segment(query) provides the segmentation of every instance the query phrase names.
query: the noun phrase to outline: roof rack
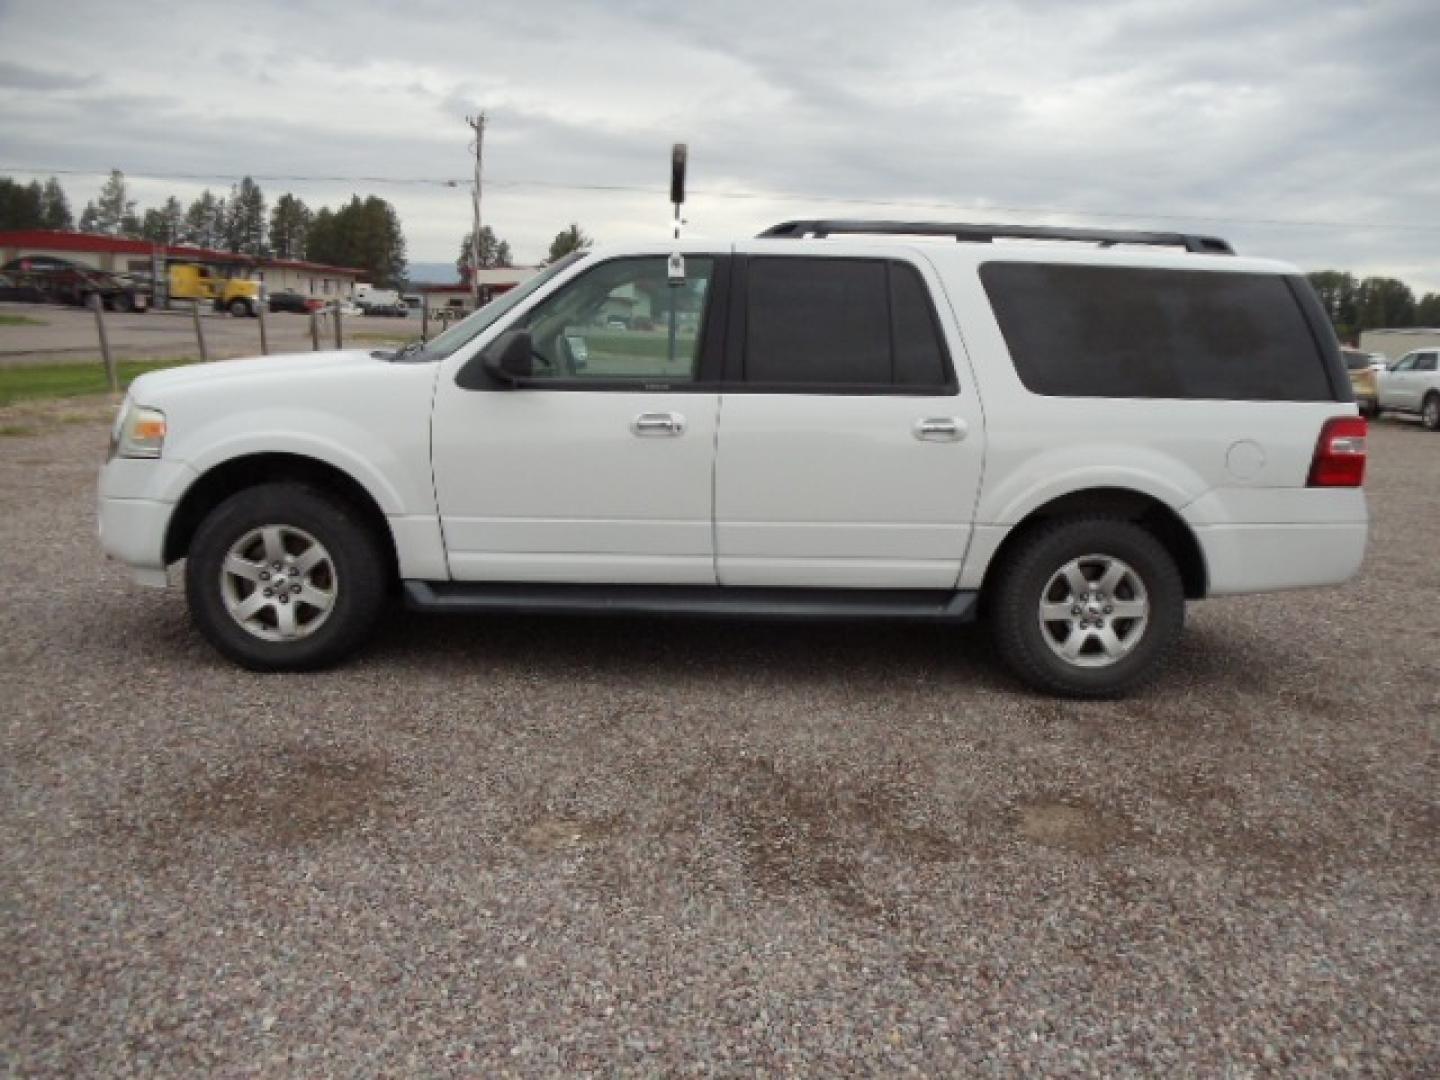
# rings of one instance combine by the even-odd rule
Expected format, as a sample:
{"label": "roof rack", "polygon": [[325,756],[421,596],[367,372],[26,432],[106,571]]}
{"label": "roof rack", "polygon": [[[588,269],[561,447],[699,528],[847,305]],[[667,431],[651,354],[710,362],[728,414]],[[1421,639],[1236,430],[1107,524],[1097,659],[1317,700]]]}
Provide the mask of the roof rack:
{"label": "roof rack", "polygon": [[1106,247],[1123,244],[1176,247],[1195,253],[1233,255],[1234,251],[1228,242],[1220,238],[1193,234],[1101,229],[955,223],[844,220],[798,220],[780,223],[760,233],[759,238],[823,238],[833,235],[913,235],[953,237],[957,242],[988,243],[998,239],[1053,240],[1093,243]]}

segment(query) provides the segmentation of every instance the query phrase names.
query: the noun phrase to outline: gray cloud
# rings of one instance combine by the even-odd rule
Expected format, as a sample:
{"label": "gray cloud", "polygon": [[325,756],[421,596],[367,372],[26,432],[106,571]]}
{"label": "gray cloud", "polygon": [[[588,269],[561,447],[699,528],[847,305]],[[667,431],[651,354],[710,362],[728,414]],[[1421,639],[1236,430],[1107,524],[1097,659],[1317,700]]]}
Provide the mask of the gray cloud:
{"label": "gray cloud", "polygon": [[69,89],[86,86],[94,81],[93,77],[45,71],[16,62],[0,59],[0,87],[12,89],[45,91]]}
{"label": "gray cloud", "polygon": [[[550,235],[572,218],[603,239],[661,231],[668,211],[658,195],[523,186],[520,181],[662,189],[670,141],[691,143],[694,198],[686,216],[706,235],[747,234],[781,218],[817,213],[1183,226],[1225,234],[1243,249],[1301,263],[1397,274],[1421,289],[1440,289],[1440,11],[1431,0],[1317,0],[1300,8],[1241,0],[1070,3],[903,0],[860,8],[808,0],[682,4],[661,0],[495,5],[347,3],[340,18],[330,6],[253,0],[241,25],[172,5],[14,5],[0,10],[0,87],[15,87],[0,117],[4,164],[141,172],[462,179],[468,175],[464,113],[488,109],[486,218],[527,258],[542,254]],[[433,184],[266,183],[272,197],[289,188],[315,204],[374,189],[397,204],[416,260],[450,259],[469,218],[467,192]],[[146,200],[197,193],[201,184],[146,182],[135,189]],[[81,203],[99,179],[71,183]],[[762,197],[742,200],[713,194],[739,189]],[[22,61],[44,54],[43,73]]]}

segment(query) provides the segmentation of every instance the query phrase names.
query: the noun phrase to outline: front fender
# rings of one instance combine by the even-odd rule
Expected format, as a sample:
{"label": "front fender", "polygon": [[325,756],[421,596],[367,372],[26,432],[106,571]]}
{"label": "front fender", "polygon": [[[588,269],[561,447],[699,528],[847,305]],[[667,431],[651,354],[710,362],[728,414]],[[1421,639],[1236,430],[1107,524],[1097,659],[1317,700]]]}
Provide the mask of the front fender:
{"label": "front fender", "polygon": [[[429,475],[428,430],[397,445],[357,422],[333,414],[306,409],[283,410],[267,407],[262,410],[237,412],[205,424],[203,444],[198,438],[166,446],[166,456],[189,465],[191,479],[236,458],[258,454],[288,454],[315,459],[341,470],[366,489],[386,516],[434,514],[435,503]],[[176,471],[175,490],[163,494],[166,501],[178,501],[188,486],[183,472]]]}

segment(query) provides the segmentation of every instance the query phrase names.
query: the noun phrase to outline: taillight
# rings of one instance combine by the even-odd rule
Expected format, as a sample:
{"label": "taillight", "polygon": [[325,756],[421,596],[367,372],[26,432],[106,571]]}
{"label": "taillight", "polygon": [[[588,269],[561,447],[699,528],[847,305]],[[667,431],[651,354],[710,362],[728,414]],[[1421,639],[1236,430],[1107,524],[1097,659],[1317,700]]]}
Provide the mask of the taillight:
{"label": "taillight", "polygon": [[1327,420],[1324,424],[1312,460],[1307,487],[1357,487],[1363,484],[1367,453],[1367,420],[1359,417],[1338,417]]}

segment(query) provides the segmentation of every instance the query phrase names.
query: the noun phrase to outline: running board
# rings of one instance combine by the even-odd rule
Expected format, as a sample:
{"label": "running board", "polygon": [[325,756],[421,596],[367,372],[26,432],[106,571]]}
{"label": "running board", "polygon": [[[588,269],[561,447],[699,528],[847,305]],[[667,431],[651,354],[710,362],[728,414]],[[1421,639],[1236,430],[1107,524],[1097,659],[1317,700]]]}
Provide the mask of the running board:
{"label": "running board", "polygon": [[885,619],[943,622],[969,622],[975,618],[976,591],[765,588],[731,588],[702,586],[461,583],[406,580],[404,586],[408,606],[417,610],[441,612],[597,615],[690,616],[771,619]]}

